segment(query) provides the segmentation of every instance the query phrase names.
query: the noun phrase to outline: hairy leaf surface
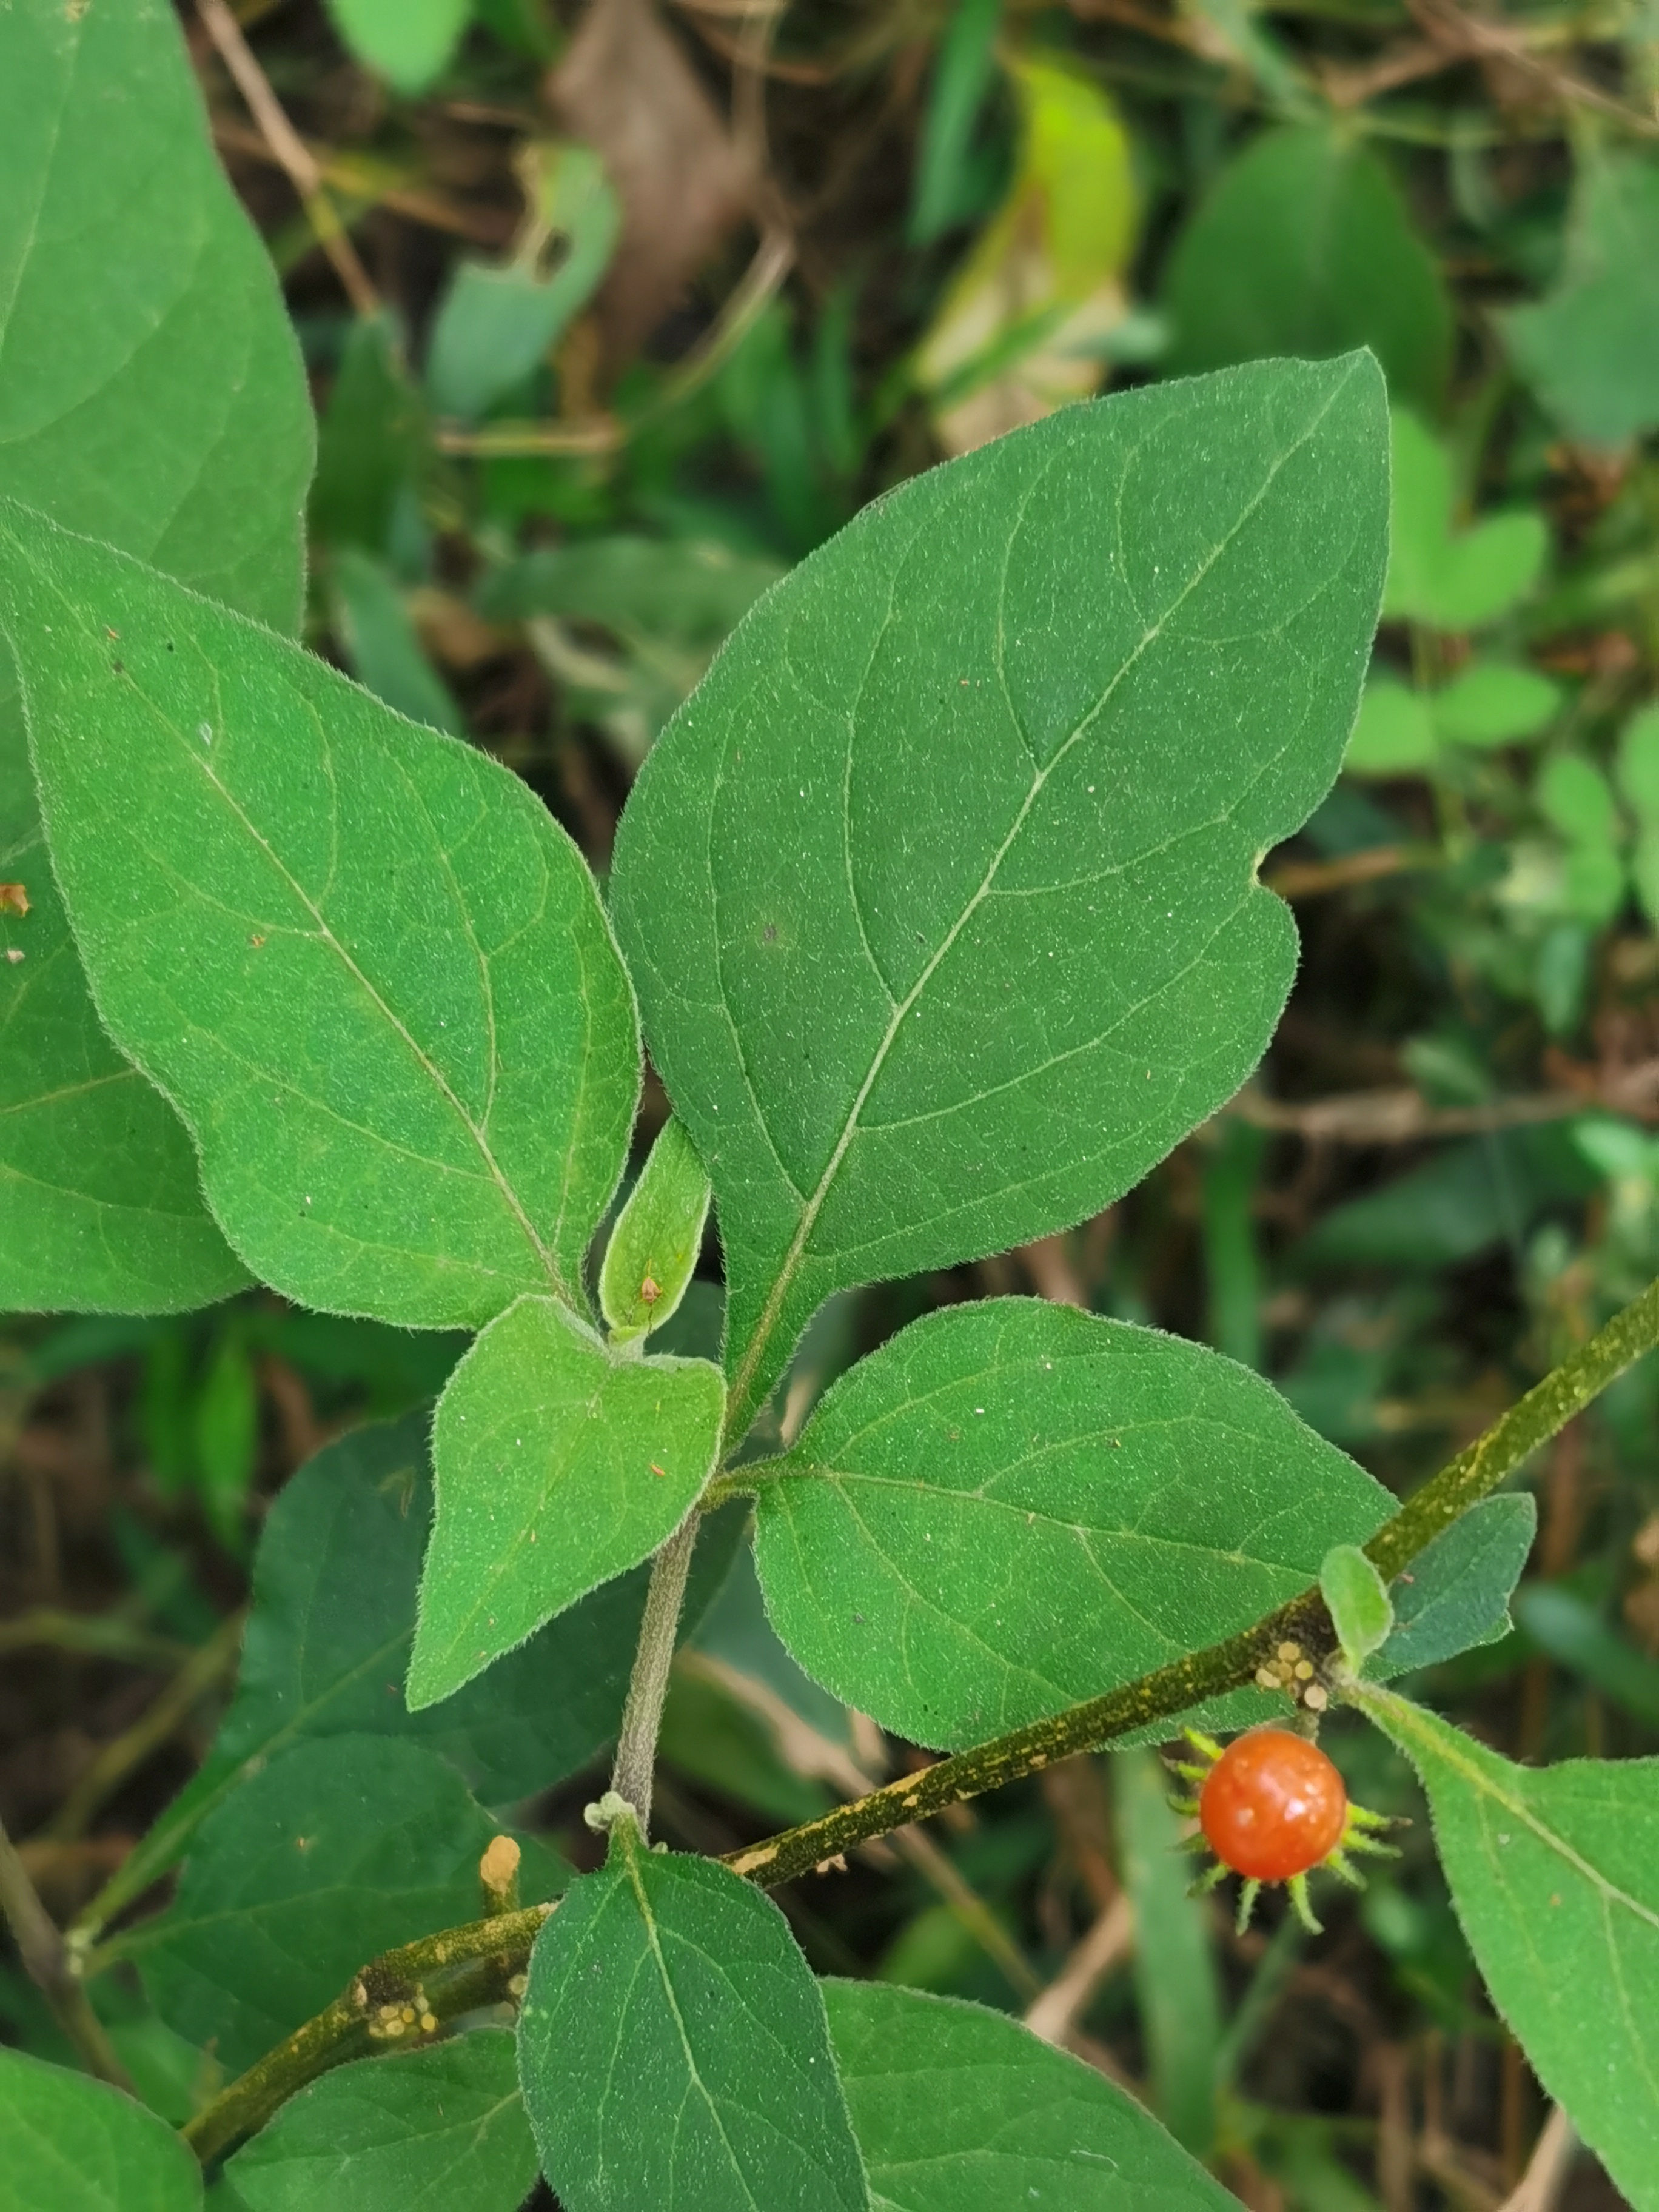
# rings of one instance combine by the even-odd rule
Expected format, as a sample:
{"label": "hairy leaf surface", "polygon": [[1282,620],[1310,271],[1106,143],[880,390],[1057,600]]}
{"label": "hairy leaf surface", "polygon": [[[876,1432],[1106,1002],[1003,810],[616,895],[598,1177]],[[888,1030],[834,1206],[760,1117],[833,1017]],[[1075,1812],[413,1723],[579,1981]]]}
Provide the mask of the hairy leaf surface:
{"label": "hairy leaf surface", "polygon": [[197,2212],[202,2203],[202,2176],[197,2160],[173,2130],[134,2100],[106,2084],[9,2049],[0,2048],[0,2199],[21,2212]]}
{"label": "hairy leaf surface", "polygon": [[920,1743],[961,1748],[1101,1692],[1244,1628],[1313,1582],[1330,1544],[1363,1540],[1385,1519],[1393,1502],[1382,1486],[1305,1425],[1265,1380],[1203,1346],[1036,1300],[999,1299],[945,1310],[909,1326],[834,1385],[788,1454],[755,1470],[759,1480],[756,1561],[775,1628],[803,1668],[848,1703]]}
{"label": "hairy leaf surface", "polygon": [[1532,1547],[1537,1523],[1537,1505],[1529,1492],[1519,1492],[1487,1498],[1463,1515],[1412,1562],[1409,1582],[1401,1577],[1390,1589],[1395,1616],[1393,1631],[1368,1666],[1367,1672],[1380,1680],[1439,1662],[1470,1648],[1497,1641],[1511,1629],[1509,1601]]}
{"label": "hairy leaf surface", "polygon": [[1035,2200],[1048,2212],[1236,2212],[1236,2201],[1182,2150],[1135,2100],[1072,2056],[1043,2043],[1015,2021],[965,2002],[872,1983],[829,1980],[822,1984],[837,2064],[869,2176],[872,2212],[1004,2212]]}
{"label": "hairy leaf surface", "polygon": [[[173,8],[161,0],[78,9],[53,0],[16,0],[0,15],[0,495],[16,497],[286,629],[298,622],[301,568],[301,512],[313,433],[299,354],[264,249],[215,160]],[[0,964],[0,1306],[161,1311],[222,1298],[247,1279],[204,1206],[192,1149],[175,1115],[108,1041],[93,1007],[46,857],[9,655],[0,640],[0,878],[25,884],[29,915],[0,917],[0,950],[24,956]]]}
{"label": "hairy leaf surface", "polygon": [[712,1176],[728,1270],[732,1432],[744,1430],[813,1309],[836,1287],[962,1261],[1075,1222],[1127,1188],[1235,1088],[1260,1055],[1284,1002],[1297,956],[1289,911],[1255,880],[1260,856],[1304,819],[1334,779],[1353,720],[1385,562],[1387,418],[1376,363],[1359,356],[1322,367],[1274,362],[1070,409],[906,484],[871,507],[757,605],[651,755],[619,831],[611,895],[655,1061]]}
{"label": "hairy leaf surface", "polygon": [[124,556],[11,508],[0,517],[0,617],[17,653],[52,856],[102,1017],[124,1048],[176,1103],[197,1141],[208,1199],[241,1257],[268,1282],[309,1305],[422,1326],[481,1325],[526,1289],[560,1289],[580,1304],[581,1255],[619,1176],[637,1092],[640,1066],[631,993],[586,866],[528,787],[482,753],[405,721],[319,660]]}
{"label": "hairy leaf surface", "polygon": [[250,2212],[518,2212],[536,2179],[538,2160],[520,2093],[514,2035],[504,2029],[471,2032],[431,2048],[361,2060],[329,2072],[290,2099],[257,2136],[231,2160],[227,2172]]}
{"label": "hairy leaf surface", "polygon": [[1562,2106],[1637,2212],[1659,2208],[1659,1867],[1651,1842],[1659,1823],[1659,1759],[1572,1760],[1540,1770],[1518,1767],[1424,1710],[1389,1693],[1369,1691],[1357,1699],[1413,1763],[1428,1793],[1437,1846],[1464,1931],[1494,2002],[1507,2020],[1545,2087]]}
{"label": "hairy leaf surface", "polygon": [[726,1395],[720,1370],[706,1362],[618,1354],[579,1318],[550,1298],[524,1298],[490,1324],[459,1364],[440,1402],[432,1437],[437,1509],[425,1566],[406,1695],[415,1711],[447,1697],[588,1591],[646,1559],[684,1518],[714,1470]]}
{"label": "hairy leaf surface", "polygon": [[617,1839],[605,1869],[575,1881],[536,1942],[519,2033],[524,2096],[550,2185],[575,2212],[636,2212],[646,2205],[700,2212],[861,2212],[870,2201],[826,2033],[823,2001],[781,1912],[762,1893],[711,1860],[647,1851],[632,1832]]}

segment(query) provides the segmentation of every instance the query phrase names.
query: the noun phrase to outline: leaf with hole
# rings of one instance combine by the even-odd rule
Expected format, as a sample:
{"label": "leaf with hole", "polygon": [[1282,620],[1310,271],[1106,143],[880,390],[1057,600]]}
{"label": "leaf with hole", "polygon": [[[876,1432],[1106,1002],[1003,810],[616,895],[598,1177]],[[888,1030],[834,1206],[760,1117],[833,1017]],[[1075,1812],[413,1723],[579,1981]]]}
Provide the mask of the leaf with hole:
{"label": "leaf with hole", "polygon": [[[86,9],[49,0],[15,0],[0,20],[0,495],[20,499],[284,629],[297,623],[302,568],[301,515],[313,435],[300,356],[261,243],[218,166],[174,9],[163,0]],[[247,1279],[204,1206],[189,1138],[166,1103],[113,1047],[97,1018],[46,856],[10,655],[0,639],[0,878],[26,883],[27,918],[0,917],[0,1306],[168,1312],[222,1298]]]}
{"label": "leaf with hole", "polygon": [[727,1271],[732,1433],[746,1429],[812,1310],[836,1288],[959,1261],[1076,1221],[1125,1189],[1236,1087],[1262,1051],[1290,985],[1297,938],[1287,909],[1255,881],[1260,856],[1304,820],[1334,777],[1352,720],[1381,585],[1386,524],[1385,410],[1376,364],[1355,358],[1323,367],[1277,362],[1071,409],[902,486],[868,509],[753,610],[643,767],[621,823],[611,888],[617,927],[641,994],[653,1057],[712,1177]]}
{"label": "leaf with hole", "polygon": [[1356,1464],[1305,1426],[1264,1379],[1200,1345],[1036,1300],[998,1299],[945,1310],[911,1325],[832,1386],[789,1453],[740,1472],[758,1487],[756,1560],[774,1626],[800,1665],[848,1703],[919,1743],[959,1748],[1063,1709],[1242,1630],[1310,1584],[1332,1543],[1364,1540],[1388,1516],[1389,1494]]}
{"label": "leaf with hole", "polygon": [[536,1941],[519,2033],[524,2097],[550,2185],[578,2212],[639,2212],[639,2207],[672,2204],[678,2212],[861,2212],[870,2201],[826,2030],[823,2001],[778,1908],[756,1888],[711,1860],[647,1851],[630,1826],[617,1832],[605,1869],[577,1880]]}
{"label": "leaf with hole", "polygon": [[0,617],[16,647],[52,853],[101,1015],[123,1046],[177,1104],[198,1145],[206,1195],[240,1256],[264,1279],[303,1304],[418,1326],[481,1325],[526,1290],[563,1290],[580,1304],[582,1256],[622,1167],[641,1076],[632,996],[589,873],[572,843],[524,784],[481,752],[409,724],[312,656],[114,552],[9,507],[0,517]]}
{"label": "leaf with hole", "polygon": [[1385,1691],[1360,1687],[1352,1696],[1415,1765],[1429,1796],[1436,1844],[1462,1924],[1494,2002],[1515,2033],[1546,2090],[1560,2103],[1637,2212],[1659,2208],[1659,1866],[1650,1840],[1659,1823],[1659,1759],[1571,1760],[1539,1770],[1516,1766],[1426,1711]]}

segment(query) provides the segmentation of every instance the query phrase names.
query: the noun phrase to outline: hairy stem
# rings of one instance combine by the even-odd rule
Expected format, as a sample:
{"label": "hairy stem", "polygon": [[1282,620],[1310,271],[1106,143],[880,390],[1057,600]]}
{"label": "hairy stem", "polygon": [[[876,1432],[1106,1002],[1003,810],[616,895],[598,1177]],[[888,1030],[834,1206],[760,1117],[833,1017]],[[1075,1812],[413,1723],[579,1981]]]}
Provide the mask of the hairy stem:
{"label": "hairy stem", "polygon": [[130,2093],[133,2086],[76,1973],[63,1936],[46,1910],[19,1853],[0,1825],[0,1910],[12,1931],[22,1963],[89,2071]]}
{"label": "hairy stem", "polygon": [[621,1723],[611,1785],[614,1791],[635,1808],[641,1837],[647,1836],[656,1749],[678,1626],[700,1516],[695,1510],[657,1552],[653,1561],[629,1691]]}
{"label": "hairy stem", "polygon": [[[1336,1639],[1319,1591],[1311,1588],[1251,1629],[1094,1699],[903,1778],[814,1820],[726,1856],[726,1866],[766,1887],[799,1875],[850,1848],[1134,1730],[1174,1718],[1207,1699],[1247,1685],[1282,1640],[1300,1642],[1311,1656],[1333,1656]],[[368,2021],[376,1990],[399,1995],[421,1977],[429,2014],[441,2021],[488,1999],[470,1990],[462,1961],[488,1960],[487,1990],[500,1996],[523,1969],[548,1906],[447,1931],[387,1954],[359,1974],[349,1992],[226,2089],[185,2132],[205,2162],[263,2124],[284,2100],[330,2067],[371,2046]],[[1659,1340],[1659,1285],[1657,1281],[1422,1487],[1364,1547],[1384,1575],[1392,1577]],[[695,1528],[695,1518],[657,1554],[623,1736],[643,1759],[645,1796]],[[617,1791],[638,1804],[623,1783],[623,1753],[618,1750]],[[437,1979],[440,1967],[459,1977],[454,1984]]]}

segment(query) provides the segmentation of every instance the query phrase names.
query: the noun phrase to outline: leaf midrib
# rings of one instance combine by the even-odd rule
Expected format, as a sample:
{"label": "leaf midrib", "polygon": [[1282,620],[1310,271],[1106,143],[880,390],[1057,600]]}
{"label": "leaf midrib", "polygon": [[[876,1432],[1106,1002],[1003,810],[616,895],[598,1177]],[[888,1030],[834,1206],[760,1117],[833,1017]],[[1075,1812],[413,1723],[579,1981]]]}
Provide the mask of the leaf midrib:
{"label": "leaf midrib", "polygon": [[769,1342],[778,1323],[820,1213],[857,1132],[860,1117],[905,1020],[993,886],[999,871],[1050,778],[1095,722],[1133,670],[1222,556],[1263,501],[1289,461],[1313,438],[1352,377],[1352,369],[1329,392],[1296,439],[1277,456],[1255,494],[1154,623],[1150,626],[1045,766],[1036,765],[1030,788],[983,878],[892,1015],[851,1106],[819,1182],[809,1198],[741,1358],[732,1374],[729,1402],[740,1419],[749,1413],[748,1399]]}

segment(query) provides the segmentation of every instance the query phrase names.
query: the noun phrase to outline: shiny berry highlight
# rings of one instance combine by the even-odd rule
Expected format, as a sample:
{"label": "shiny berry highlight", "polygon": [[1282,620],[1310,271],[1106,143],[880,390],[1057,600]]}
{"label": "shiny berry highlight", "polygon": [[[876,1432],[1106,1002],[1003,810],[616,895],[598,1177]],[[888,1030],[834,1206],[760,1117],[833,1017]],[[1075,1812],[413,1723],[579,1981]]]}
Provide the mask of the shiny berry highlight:
{"label": "shiny berry highlight", "polygon": [[1218,1861],[1249,1880],[1285,1881],[1323,1863],[1342,1840],[1349,1804],[1341,1776],[1331,1759],[1314,1744],[1287,1730],[1263,1728],[1239,1737],[1224,1753],[1205,1778],[1198,1800],[1200,1827]]}

